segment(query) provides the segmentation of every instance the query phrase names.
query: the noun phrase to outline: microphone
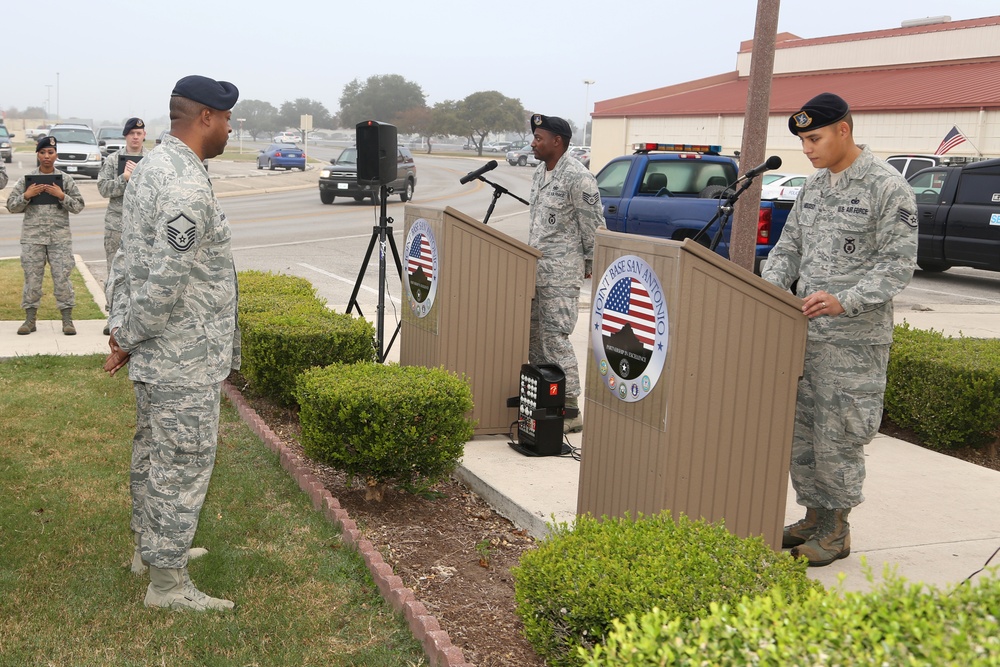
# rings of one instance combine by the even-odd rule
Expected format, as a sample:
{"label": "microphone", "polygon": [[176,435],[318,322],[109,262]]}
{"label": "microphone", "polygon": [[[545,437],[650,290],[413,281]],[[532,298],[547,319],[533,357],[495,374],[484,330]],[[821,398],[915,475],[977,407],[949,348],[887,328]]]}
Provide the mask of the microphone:
{"label": "microphone", "polygon": [[[468,173],[464,176],[460,178],[460,184],[465,184],[480,177],[485,173],[498,167],[498,162],[495,160],[491,160],[482,167]],[[779,161],[779,167],[780,165],[780,159]]]}
{"label": "microphone", "polygon": [[766,171],[777,169],[781,167],[782,161],[779,156],[771,156],[766,161],[747,172],[738,180],[751,179]]}

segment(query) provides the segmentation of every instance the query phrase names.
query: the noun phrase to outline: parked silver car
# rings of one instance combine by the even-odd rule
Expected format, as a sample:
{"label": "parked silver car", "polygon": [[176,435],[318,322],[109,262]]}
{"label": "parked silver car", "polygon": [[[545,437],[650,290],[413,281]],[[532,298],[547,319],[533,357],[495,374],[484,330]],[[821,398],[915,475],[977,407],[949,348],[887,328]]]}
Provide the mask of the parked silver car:
{"label": "parked silver car", "polygon": [[537,166],[540,162],[534,155],[533,150],[530,145],[517,150],[507,152],[506,159],[509,164],[513,166]]}

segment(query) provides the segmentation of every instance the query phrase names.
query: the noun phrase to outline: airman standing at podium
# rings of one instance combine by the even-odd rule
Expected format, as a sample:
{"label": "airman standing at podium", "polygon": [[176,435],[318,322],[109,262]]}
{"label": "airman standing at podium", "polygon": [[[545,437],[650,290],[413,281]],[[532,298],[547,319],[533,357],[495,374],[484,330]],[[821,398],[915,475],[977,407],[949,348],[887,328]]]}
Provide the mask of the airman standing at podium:
{"label": "airman standing at podium", "polygon": [[[578,409],[581,389],[578,360],[569,338],[577,323],[579,295],[584,279],[592,276],[596,229],[605,225],[596,179],[582,163],[567,154],[572,133],[568,123],[562,118],[534,114],[529,123],[534,138],[531,144],[535,157],[541,161],[534,174],[529,198],[530,204],[529,244],[543,253],[536,267],[536,292],[531,305],[529,348],[529,362],[533,364],[557,364],[564,370],[566,378],[566,408]],[[582,418],[579,414],[563,424],[565,433],[582,431]]]}
{"label": "airman standing at podium", "polygon": [[803,185],[776,246],[770,253],[761,277],[787,290],[797,279],[797,295],[803,298],[802,312],[810,318],[803,375],[799,383],[790,469],[798,503],[806,507],[806,517],[784,529],[783,544],[793,555],[806,557],[812,566],[824,566],[851,554],[849,511],[863,501],[862,488],[865,477],[864,447],[873,439],[880,425],[893,324],[892,298],[908,284],[914,271],[917,241],[917,210],[913,191],[897,171],[874,156],[867,146],[854,144],[852,117],[847,103],[836,94],[823,93],[810,100],[787,121],[791,132],[800,138],[805,155],[818,170]]}

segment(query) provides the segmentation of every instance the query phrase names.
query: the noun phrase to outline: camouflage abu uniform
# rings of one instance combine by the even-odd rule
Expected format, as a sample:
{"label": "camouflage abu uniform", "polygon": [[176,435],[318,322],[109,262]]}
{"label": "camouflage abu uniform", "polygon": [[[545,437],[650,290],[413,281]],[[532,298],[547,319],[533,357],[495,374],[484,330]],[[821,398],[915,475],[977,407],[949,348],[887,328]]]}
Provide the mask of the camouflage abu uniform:
{"label": "camouflage abu uniform", "polygon": [[810,320],[803,378],[799,385],[790,473],[799,503],[810,508],[845,509],[861,504],[865,468],[863,446],[871,442],[880,424],[893,322],[892,298],[908,284],[914,270],[917,240],[915,197],[911,188],[899,173],[877,158],[862,144],[862,152],[833,185],[828,168],[816,171],[801,189],[778,242],[769,256],[761,277],[785,289],[798,278],[797,292],[801,296],[823,290],[836,296],[846,312],[836,317],[817,317]]}
{"label": "camouflage abu uniform", "polygon": [[564,152],[547,179],[545,162],[536,167],[529,196],[530,208],[529,244],[543,253],[536,266],[536,293],[532,301],[529,346],[529,362],[533,364],[554,363],[562,367],[566,374],[566,398],[579,397],[581,390],[577,357],[569,338],[577,323],[579,294],[585,275],[592,272],[596,229],[605,225],[595,176],[579,161]]}
{"label": "camouflage abu uniform", "polygon": [[111,295],[110,325],[121,348],[130,352],[129,375],[134,383],[137,405],[137,426],[134,440],[131,484],[133,500],[132,530],[141,534],[140,548],[143,560],[160,569],[184,568],[213,469],[217,443],[221,383],[239,363],[236,274],[231,251],[231,231],[200,159],[180,140],[169,135],[136,166],[124,199],[122,247],[114,258],[108,290]]}
{"label": "camouflage abu uniform", "polygon": [[[119,171],[120,154],[129,154],[123,149],[113,152],[104,160],[98,176],[97,184],[98,190],[101,196],[109,199],[105,216],[104,245],[109,276],[113,259],[121,243],[122,223],[122,210],[124,194],[128,182]],[[143,148],[137,155],[143,156],[147,153]]]}
{"label": "camouflage abu uniform", "polygon": [[0,189],[4,188],[8,182],[8,175],[2,161],[0,161]]}
{"label": "camouflage abu uniform", "polygon": [[[69,278],[74,265],[69,217],[69,213],[78,213],[84,209],[84,201],[72,177],[67,174],[57,171],[62,177],[62,188],[65,194],[64,201],[54,204],[33,204],[24,197],[25,177],[18,179],[7,200],[6,207],[12,213],[24,213],[20,240],[21,246],[21,262],[24,273],[24,285],[22,300],[22,309],[37,309],[42,295],[42,283],[46,261],[48,261],[52,275],[54,295],[59,310],[71,309],[75,304],[75,295]],[[36,168],[30,174],[42,174]]]}

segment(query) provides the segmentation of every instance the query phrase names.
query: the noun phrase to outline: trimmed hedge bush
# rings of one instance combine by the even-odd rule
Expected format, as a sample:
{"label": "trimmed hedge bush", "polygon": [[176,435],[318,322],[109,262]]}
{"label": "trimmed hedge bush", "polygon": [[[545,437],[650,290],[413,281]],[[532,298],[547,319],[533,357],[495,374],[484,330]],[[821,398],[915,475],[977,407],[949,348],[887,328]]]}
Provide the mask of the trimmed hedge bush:
{"label": "trimmed hedge bush", "polygon": [[272,398],[285,405],[295,405],[294,389],[297,376],[310,367],[341,363],[367,362],[375,359],[374,328],[367,320],[329,310],[308,281],[299,277],[257,272],[239,273],[240,287],[239,310],[242,335],[242,373],[254,391]]}
{"label": "trimmed hedge bush", "polygon": [[981,667],[1000,665],[1000,634],[997,630],[1000,613],[1000,580],[992,576],[972,585],[960,585],[945,592],[923,585],[906,585],[901,578],[891,577],[868,593],[813,590],[804,599],[792,600],[776,591],[768,595],[726,604],[712,604],[709,614],[691,623],[659,608],[641,615],[629,614],[624,621],[616,620],[604,646],[579,651],[584,667],[642,667],[732,665],[774,666],[799,665],[819,666],[954,665]]}
{"label": "trimmed hedge bush", "polygon": [[473,408],[472,391],[465,380],[443,369],[367,363],[354,365],[338,364],[309,370],[299,378],[296,394],[300,407],[301,440],[307,456],[374,484],[395,483],[410,489],[424,486],[451,474],[463,453],[465,444],[473,435],[474,423],[465,416]]}
{"label": "trimmed hedge bush", "polygon": [[514,570],[516,610],[524,625],[526,637],[548,665],[566,666],[583,664],[578,647],[589,649],[602,642],[612,627],[612,619],[643,613],[657,606],[670,618],[692,619],[707,612],[712,604],[740,601],[741,597],[766,594],[779,585],[788,599],[796,599],[822,586],[806,577],[806,562],[772,550],[761,538],[738,538],[727,531],[722,523],[712,524],[682,516],[675,522],[668,511],[649,517],[604,518],[601,522],[590,516],[579,516],[572,526],[565,524],[553,527],[553,531],[535,550],[525,553]]}
{"label": "trimmed hedge bush", "polygon": [[897,425],[912,429],[928,447],[940,450],[964,446],[978,446],[995,441],[1000,433],[1000,340],[945,337],[941,332],[913,329],[906,324],[896,327],[888,366],[885,399],[886,414]]}

